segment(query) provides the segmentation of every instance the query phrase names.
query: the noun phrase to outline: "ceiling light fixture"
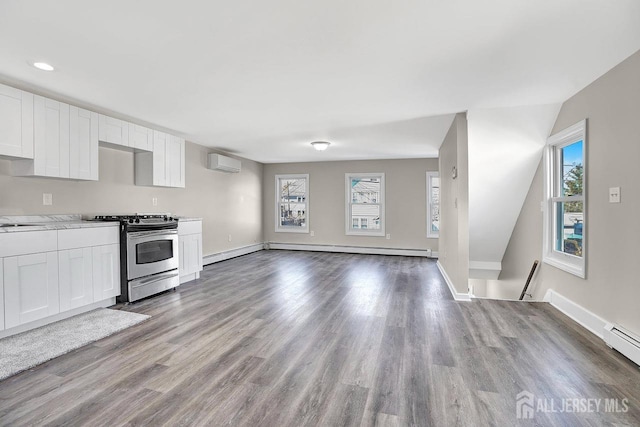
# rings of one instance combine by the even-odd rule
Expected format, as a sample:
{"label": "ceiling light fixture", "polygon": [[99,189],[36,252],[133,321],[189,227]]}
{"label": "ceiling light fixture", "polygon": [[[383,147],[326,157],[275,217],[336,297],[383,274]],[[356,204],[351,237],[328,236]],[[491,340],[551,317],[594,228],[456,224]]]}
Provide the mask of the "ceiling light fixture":
{"label": "ceiling light fixture", "polygon": [[316,141],[311,143],[315,150],[319,151],[323,151],[325,150],[329,147],[330,143],[325,141]]}
{"label": "ceiling light fixture", "polygon": [[36,62],[32,64],[34,65],[33,66],[41,70],[46,71],[53,71],[54,69],[54,67],[47,63],[43,62]]}

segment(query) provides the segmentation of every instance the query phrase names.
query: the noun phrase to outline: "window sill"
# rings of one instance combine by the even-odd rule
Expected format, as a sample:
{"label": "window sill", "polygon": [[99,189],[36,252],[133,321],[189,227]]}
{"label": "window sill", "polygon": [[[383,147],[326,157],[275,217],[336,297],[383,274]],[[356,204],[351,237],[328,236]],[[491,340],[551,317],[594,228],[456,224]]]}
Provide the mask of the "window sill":
{"label": "window sill", "polygon": [[[566,272],[574,275],[584,279],[586,278],[584,260],[579,263],[575,262],[567,262],[567,260],[561,259],[561,256],[551,255],[545,255],[543,258],[543,262]],[[566,255],[568,260],[570,256]]]}
{"label": "window sill", "polygon": [[274,231],[277,233],[283,232],[286,233],[292,233],[309,234],[309,232],[308,228],[302,229],[292,229],[294,228],[288,229],[283,228],[279,228]]}
{"label": "window sill", "polygon": [[384,229],[383,231],[364,231],[366,232],[360,231],[348,231],[344,234],[354,236],[363,236],[380,237],[384,237],[385,235]]}

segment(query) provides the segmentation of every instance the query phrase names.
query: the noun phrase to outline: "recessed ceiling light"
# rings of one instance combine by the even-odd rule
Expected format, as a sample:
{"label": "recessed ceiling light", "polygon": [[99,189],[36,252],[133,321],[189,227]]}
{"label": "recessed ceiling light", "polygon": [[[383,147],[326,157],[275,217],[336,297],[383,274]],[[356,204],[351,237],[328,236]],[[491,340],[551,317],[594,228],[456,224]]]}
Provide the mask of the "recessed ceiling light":
{"label": "recessed ceiling light", "polygon": [[53,71],[54,69],[54,67],[47,63],[43,62],[35,62],[34,61],[33,66],[41,70],[46,71]]}
{"label": "recessed ceiling light", "polygon": [[325,141],[316,141],[311,143],[315,150],[319,151],[323,151],[325,150],[329,147],[330,143]]}

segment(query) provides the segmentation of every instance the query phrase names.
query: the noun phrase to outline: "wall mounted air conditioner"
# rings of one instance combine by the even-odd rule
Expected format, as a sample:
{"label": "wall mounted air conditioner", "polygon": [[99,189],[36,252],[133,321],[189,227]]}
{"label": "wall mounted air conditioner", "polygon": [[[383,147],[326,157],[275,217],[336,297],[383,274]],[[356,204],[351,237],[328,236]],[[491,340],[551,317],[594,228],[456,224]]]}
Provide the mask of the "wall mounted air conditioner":
{"label": "wall mounted air conditioner", "polygon": [[230,157],[225,156],[218,154],[212,153],[208,155],[208,168],[214,170],[226,172],[237,173],[241,172],[241,161]]}
{"label": "wall mounted air conditioner", "polygon": [[606,324],[603,336],[605,343],[610,347],[618,351],[637,364],[640,365],[640,339],[617,325],[613,324]]}

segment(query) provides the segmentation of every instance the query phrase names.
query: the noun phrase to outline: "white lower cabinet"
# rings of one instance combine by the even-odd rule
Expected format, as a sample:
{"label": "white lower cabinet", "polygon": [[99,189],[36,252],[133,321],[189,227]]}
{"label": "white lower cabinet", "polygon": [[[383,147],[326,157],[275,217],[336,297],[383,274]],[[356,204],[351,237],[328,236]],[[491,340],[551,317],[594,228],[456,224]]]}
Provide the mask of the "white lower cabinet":
{"label": "white lower cabinet", "polygon": [[180,276],[185,276],[200,272],[203,268],[202,263],[202,234],[193,234],[191,235],[179,236],[179,251],[180,269],[179,267]]}
{"label": "white lower cabinet", "polygon": [[120,283],[120,244],[112,244],[101,246],[93,247],[93,299],[95,302],[114,297],[119,296],[121,292]]}
{"label": "white lower cabinet", "polygon": [[48,252],[16,256],[4,258],[3,267],[5,306],[5,328],[9,328],[37,320],[59,313],[58,264],[58,252]]}
{"label": "white lower cabinet", "polygon": [[179,268],[180,284],[198,278],[203,268],[202,241],[202,221],[197,220],[195,221],[187,221],[179,222],[178,228],[179,240]]}
{"label": "white lower cabinet", "polygon": [[59,264],[59,281],[60,303],[60,311],[62,312],[90,304],[94,302],[93,296],[94,292],[93,283],[93,253],[92,248],[79,248],[77,249],[63,250],[58,252]]}

